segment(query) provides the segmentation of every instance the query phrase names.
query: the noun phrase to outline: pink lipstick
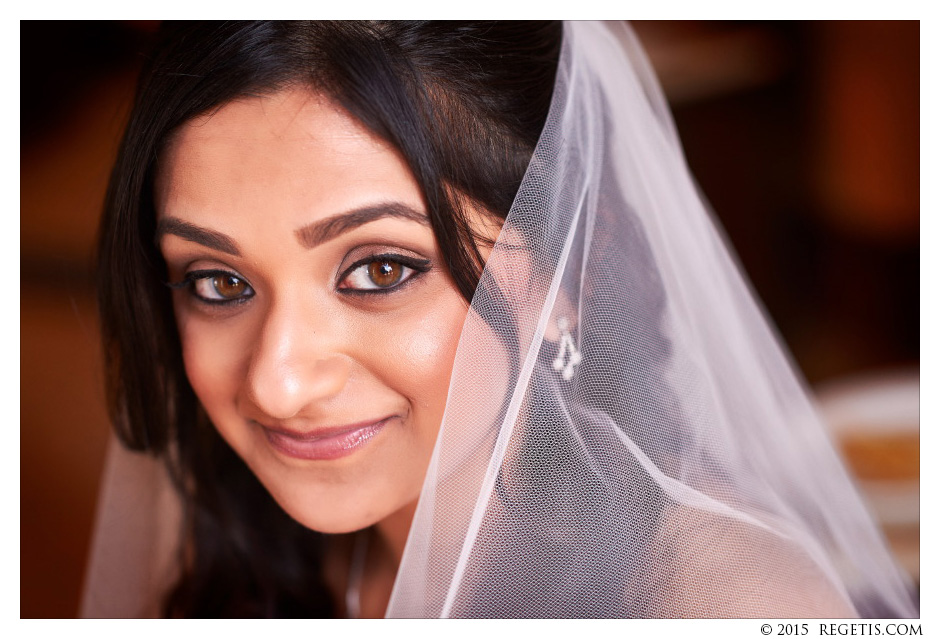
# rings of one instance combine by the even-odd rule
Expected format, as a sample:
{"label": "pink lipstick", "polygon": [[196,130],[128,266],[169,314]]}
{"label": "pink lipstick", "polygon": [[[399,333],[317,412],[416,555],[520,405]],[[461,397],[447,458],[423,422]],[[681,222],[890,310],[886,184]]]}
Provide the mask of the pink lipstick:
{"label": "pink lipstick", "polygon": [[291,457],[307,460],[330,460],[340,458],[351,454],[363,446],[384,428],[393,417],[388,417],[376,422],[366,422],[333,428],[320,429],[306,433],[301,433],[284,429],[261,426],[268,441],[278,452]]}

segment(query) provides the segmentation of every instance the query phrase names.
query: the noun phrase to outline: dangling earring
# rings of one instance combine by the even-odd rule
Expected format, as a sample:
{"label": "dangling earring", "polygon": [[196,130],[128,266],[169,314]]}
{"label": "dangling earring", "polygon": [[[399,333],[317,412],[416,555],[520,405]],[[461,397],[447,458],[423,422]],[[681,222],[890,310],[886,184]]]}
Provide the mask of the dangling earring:
{"label": "dangling earring", "polygon": [[[583,358],[581,353],[578,349],[570,332],[568,318],[562,317],[557,322],[561,335],[559,342],[559,352],[553,362],[553,366],[554,370],[561,371],[561,375],[564,380],[570,380],[574,374],[574,367],[580,363]],[[569,356],[565,362],[566,354]]]}

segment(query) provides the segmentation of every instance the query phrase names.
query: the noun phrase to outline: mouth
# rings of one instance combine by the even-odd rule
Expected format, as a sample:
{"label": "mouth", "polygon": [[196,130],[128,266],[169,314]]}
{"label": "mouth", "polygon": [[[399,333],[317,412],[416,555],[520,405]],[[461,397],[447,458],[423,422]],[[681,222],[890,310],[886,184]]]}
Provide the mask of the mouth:
{"label": "mouth", "polygon": [[341,458],[352,454],[364,446],[392,420],[393,415],[377,421],[364,422],[332,428],[320,429],[308,433],[304,433],[260,425],[268,441],[275,450],[289,457],[306,460],[329,460]]}

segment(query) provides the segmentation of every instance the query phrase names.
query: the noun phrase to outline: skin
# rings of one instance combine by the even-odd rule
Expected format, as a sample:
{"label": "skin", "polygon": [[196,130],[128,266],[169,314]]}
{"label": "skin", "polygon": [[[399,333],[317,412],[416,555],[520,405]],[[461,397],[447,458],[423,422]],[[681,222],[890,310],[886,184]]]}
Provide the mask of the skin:
{"label": "skin", "polygon": [[[378,534],[368,563],[372,580],[363,584],[363,607],[366,614],[383,612],[441,421],[457,344],[468,308],[443,265],[434,234],[427,223],[421,191],[400,155],[326,98],[297,87],[269,96],[240,99],[181,127],[162,157],[155,186],[159,245],[175,287],[174,306],[188,379],[216,428],[287,513],[306,527],[326,533],[345,533],[373,526]],[[384,426],[350,453],[334,459],[297,459],[272,444],[269,431],[311,432],[386,419]],[[349,267],[376,254],[396,254],[425,266],[426,272],[402,270],[397,284],[363,294],[363,287],[377,286],[366,264],[349,273]],[[409,218],[384,214],[325,238],[316,223],[362,208],[414,212]],[[184,284],[189,273],[208,270],[221,272]],[[226,304],[209,303],[216,296]]]}

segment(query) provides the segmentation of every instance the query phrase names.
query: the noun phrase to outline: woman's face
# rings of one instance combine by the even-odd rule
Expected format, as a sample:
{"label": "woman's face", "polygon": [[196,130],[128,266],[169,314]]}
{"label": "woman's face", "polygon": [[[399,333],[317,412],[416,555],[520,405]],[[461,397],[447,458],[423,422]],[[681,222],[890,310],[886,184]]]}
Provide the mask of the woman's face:
{"label": "woman's face", "polygon": [[285,510],[305,526],[325,532],[348,532],[380,521],[411,505],[418,496],[441,420],[458,340],[468,307],[445,270],[417,183],[399,154],[330,101],[297,88],[270,96],[237,100],[183,126],[162,157],[156,187],[159,245],[174,284],[174,306],[188,379],[216,428]]}

